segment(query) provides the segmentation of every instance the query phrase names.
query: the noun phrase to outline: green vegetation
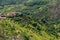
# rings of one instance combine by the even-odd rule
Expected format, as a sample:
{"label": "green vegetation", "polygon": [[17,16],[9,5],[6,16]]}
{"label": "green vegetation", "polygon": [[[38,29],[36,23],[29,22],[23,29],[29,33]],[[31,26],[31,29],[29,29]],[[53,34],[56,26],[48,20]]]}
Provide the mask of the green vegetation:
{"label": "green vegetation", "polygon": [[0,40],[60,40],[60,10],[59,12],[60,8],[60,2],[59,4],[60,1],[58,0],[51,0],[53,1],[49,0],[0,0]]}

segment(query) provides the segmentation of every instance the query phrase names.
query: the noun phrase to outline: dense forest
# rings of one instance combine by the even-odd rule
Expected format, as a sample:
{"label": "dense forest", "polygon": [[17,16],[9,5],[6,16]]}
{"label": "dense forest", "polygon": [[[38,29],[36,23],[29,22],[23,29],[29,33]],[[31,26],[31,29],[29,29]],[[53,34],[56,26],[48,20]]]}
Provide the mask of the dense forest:
{"label": "dense forest", "polygon": [[0,40],[60,40],[60,0],[0,0]]}

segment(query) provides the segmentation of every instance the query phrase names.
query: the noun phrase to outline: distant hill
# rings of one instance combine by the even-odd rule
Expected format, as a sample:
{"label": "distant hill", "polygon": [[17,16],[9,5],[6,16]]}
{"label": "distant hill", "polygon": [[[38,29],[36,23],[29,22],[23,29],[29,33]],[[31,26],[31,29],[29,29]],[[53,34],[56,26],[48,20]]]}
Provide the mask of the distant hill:
{"label": "distant hill", "polygon": [[26,0],[0,0],[0,5],[11,4],[18,4],[23,2],[24,1]]}

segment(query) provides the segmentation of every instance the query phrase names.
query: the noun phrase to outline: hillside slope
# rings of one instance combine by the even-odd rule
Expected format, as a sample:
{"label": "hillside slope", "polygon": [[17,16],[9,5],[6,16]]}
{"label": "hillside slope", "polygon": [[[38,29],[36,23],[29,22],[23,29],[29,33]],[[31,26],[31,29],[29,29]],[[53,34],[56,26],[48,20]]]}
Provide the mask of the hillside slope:
{"label": "hillside slope", "polygon": [[[59,17],[60,13],[60,1],[58,0],[51,0],[53,1],[49,0],[12,0],[14,1],[10,0],[0,0],[0,4],[1,2],[0,7],[1,5],[0,10],[0,40],[60,40],[60,15]],[[22,3],[19,2],[23,1],[22,2]]]}

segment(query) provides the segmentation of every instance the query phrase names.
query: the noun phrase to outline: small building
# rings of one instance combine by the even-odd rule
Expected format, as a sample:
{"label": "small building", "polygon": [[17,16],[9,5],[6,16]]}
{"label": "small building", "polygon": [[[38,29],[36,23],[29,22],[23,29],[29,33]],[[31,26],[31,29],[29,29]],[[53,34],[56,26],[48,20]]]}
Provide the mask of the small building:
{"label": "small building", "polygon": [[3,19],[7,18],[5,16],[5,15],[0,13],[0,20]]}

